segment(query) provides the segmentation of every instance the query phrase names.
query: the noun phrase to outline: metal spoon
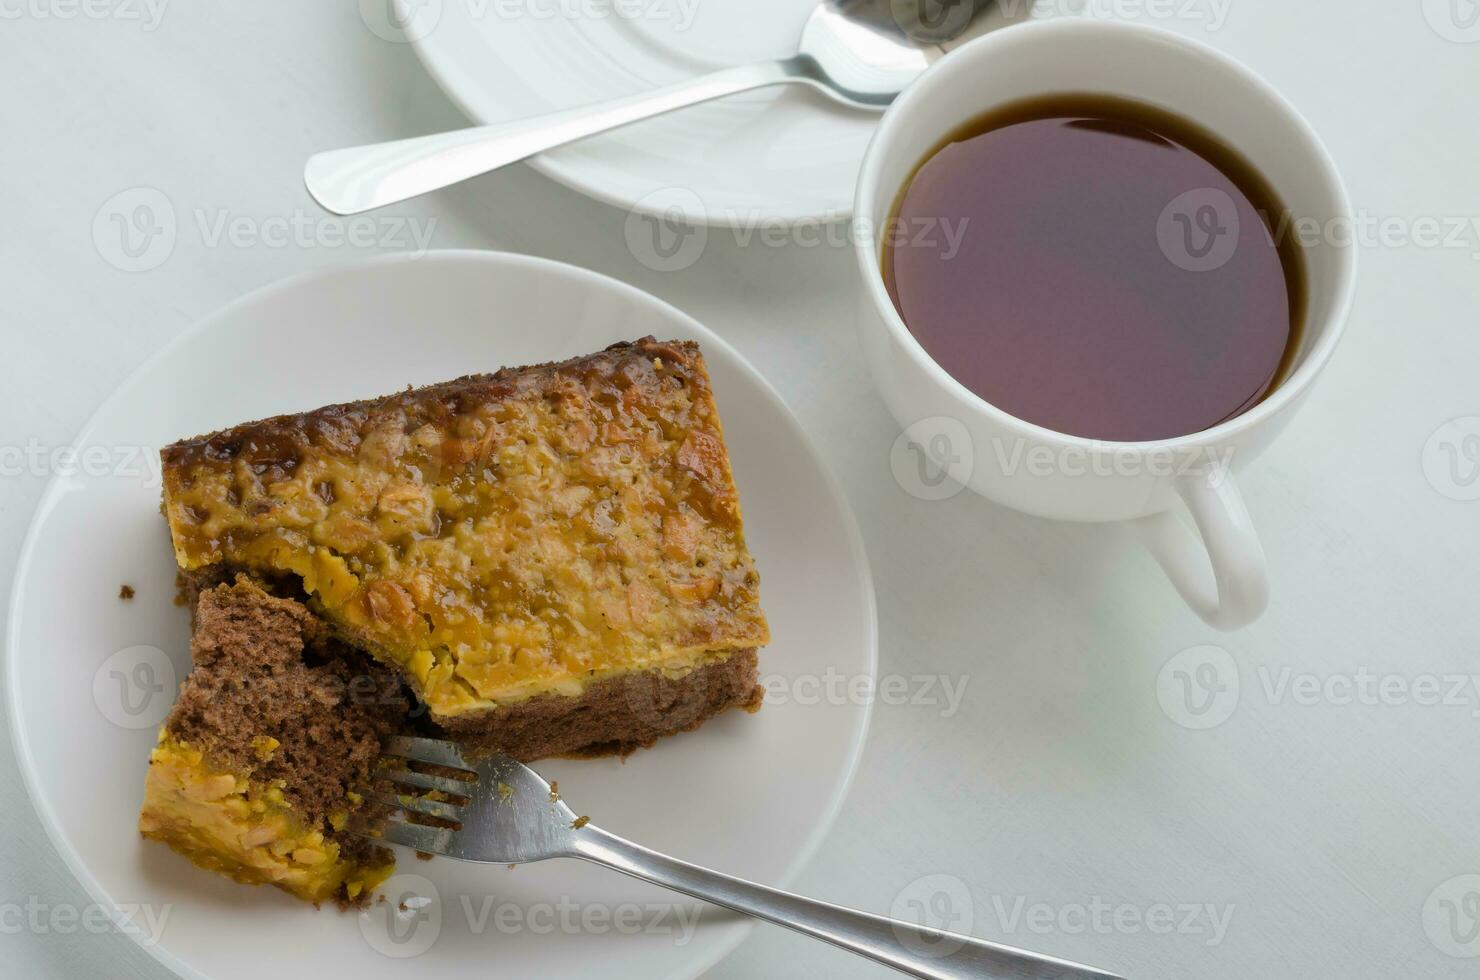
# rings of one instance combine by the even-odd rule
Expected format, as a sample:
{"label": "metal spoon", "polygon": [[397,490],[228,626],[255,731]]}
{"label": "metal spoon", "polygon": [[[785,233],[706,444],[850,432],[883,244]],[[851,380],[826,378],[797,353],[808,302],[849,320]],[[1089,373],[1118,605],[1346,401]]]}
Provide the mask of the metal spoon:
{"label": "metal spoon", "polygon": [[396,141],[324,152],[308,159],[304,178],[310,194],[327,210],[342,215],[355,214],[436,190],[577,140],[687,106],[754,89],[787,83],[804,83],[847,105],[881,112],[941,51],[935,44],[963,31],[985,0],[823,0],[807,20],[795,56],[784,60],[723,70],[639,95],[527,119]]}

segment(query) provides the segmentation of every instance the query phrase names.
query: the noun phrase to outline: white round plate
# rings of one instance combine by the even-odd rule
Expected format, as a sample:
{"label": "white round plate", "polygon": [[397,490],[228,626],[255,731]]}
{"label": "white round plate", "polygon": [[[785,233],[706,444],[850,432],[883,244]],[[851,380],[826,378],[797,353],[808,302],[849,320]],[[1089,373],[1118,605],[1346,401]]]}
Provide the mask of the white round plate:
{"label": "white round plate", "polygon": [[[382,34],[410,39],[432,75],[468,116],[479,123],[503,122],[633,94],[721,68],[792,56],[815,0],[750,0],[713,4],[696,0],[544,0],[532,3],[497,0],[420,0],[404,10],[402,25],[393,32],[377,22]],[[847,107],[802,86],[785,86],[740,95],[674,112],[539,155],[529,162],[547,176],[614,206],[662,216],[676,207],[689,224],[752,226],[764,222],[840,221],[849,217],[858,168],[880,114]],[[376,19],[387,0],[368,0]]]}
{"label": "white round plate", "polygon": [[[162,961],[183,976],[249,980],[298,975],[404,979],[408,969],[437,978],[694,977],[735,947],[749,922],[602,869],[567,860],[509,869],[416,859],[403,850],[388,902],[363,913],[318,912],[272,888],[246,888],[194,868],[161,844],[141,841],[135,826],[154,729],[189,665],[187,611],[173,606],[174,568],[159,499],[155,451],[164,443],[234,423],[495,369],[583,354],[647,334],[702,342],[721,410],[774,641],[762,654],[762,674],[778,692],[800,677],[874,677],[876,612],[861,540],[841,493],[780,398],[734,350],[691,318],[635,288],[581,269],[534,258],[483,252],[434,252],[418,260],[391,259],[289,280],[253,294],[195,326],[121,385],[78,438],[79,462],[55,479],[43,499],[18,563],[8,634],[7,692],[19,759],[30,794],[57,848],[86,888]],[[683,858],[767,883],[784,883],[814,851],[835,816],[856,765],[870,711],[864,703],[815,703],[805,685],[795,698],[776,698],[754,716],[732,712],[626,760],[542,762],[573,807],[607,829]],[[138,591],[132,602],[116,598],[124,582]]]}

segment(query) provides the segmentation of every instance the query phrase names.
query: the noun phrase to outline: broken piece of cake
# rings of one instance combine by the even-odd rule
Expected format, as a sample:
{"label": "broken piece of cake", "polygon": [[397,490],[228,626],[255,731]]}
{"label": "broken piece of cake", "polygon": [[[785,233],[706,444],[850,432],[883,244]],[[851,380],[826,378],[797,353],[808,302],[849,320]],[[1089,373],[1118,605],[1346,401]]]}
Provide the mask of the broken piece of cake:
{"label": "broken piece of cake", "polygon": [[[179,568],[207,602],[213,584],[245,575],[235,589],[257,588],[268,601],[291,601],[332,641],[369,654],[397,673],[443,735],[530,761],[548,756],[627,753],[735,707],[753,711],[760,705],[756,650],[770,639],[758,598],[758,576],[744,539],[739,501],[705,363],[697,344],[648,338],[568,361],[499,371],[378,398],[250,423],[177,443],[163,450],[164,506]],[[278,874],[277,864],[244,872],[240,844],[177,838],[170,826],[208,837],[237,832],[196,797],[226,787],[251,810],[255,775],[235,750],[213,755],[170,717],[151,770],[150,798],[175,803],[191,820],[169,824],[162,806],[145,809],[146,832],[236,874]],[[341,849],[323,878],[293,870],[277,881],[303,897],[367,888],[381,866]],[[312,792],[313,806],[295,805],[290,833],[311,836],[344,804]]]}
{"label": "broken piece of cake", "polygon": [[333,641],[324,627],[301,603],[273,597],[246,579],[201,591],[196,608],[192,647],[193,666],[151,755],[139,827],[145,837],[166,842],[199,866],[250,884],[273,884],[307,901],[361,902],[395,869],[391,852],[361,839],[338,833],[362,801],[354,788],[366,786],[383,737],[402,729],[410,704],[396,674]]}

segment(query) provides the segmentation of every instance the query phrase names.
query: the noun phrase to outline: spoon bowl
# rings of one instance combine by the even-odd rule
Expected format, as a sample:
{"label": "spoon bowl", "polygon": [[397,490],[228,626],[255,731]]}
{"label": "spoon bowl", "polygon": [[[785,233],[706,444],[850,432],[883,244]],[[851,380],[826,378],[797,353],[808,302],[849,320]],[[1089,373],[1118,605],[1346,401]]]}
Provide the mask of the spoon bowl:
{"label": "spoon bowl", "polygon": [[819,90],[849,105],[884,110],[931,63],[927,53],[933,42],[923,44],[908,33],[903,18],[894,17],[890,0],[824,0],[810,15],[804,27],[795,59],[801,69],[811,71],[805,78]]}

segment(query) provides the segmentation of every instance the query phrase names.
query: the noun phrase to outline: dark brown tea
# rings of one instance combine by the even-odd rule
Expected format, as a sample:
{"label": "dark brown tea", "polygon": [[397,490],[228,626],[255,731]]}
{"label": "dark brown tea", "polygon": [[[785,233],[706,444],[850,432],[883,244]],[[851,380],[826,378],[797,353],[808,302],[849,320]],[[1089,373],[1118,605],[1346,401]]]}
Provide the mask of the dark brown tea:
{"label": "dark brown tea", "polygon": [[1016,417],[1074,436],[1117,441],[1146,441],[1182,436],[1206,429],[1252,408],[1280,382],[1294,359],[1305,303],[1303,266],[1297,243],[1275,235],[1282,209],[1269,185],[1241,156],[1192,122],[1136,102],[1090,95],[1063,95],[1014,104],[960,128],[922,162],[897,200],[883,255],[884,282],[906,326],[936,362],[972,392]]}

